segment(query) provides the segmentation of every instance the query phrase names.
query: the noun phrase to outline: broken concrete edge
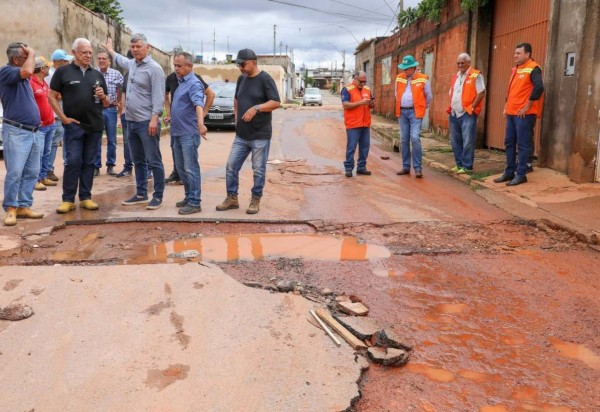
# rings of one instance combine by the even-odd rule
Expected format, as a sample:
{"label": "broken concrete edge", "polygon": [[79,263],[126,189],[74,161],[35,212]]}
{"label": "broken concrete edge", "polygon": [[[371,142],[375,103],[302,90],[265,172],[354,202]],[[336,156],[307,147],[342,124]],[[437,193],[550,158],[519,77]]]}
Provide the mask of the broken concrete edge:
{"label": "broken concrete edge", "polygon": [[182,218],[176,217],[122,217],[118,218],[94,219],[71,221],[64,222],[66,226],[98,225],[103,224],[122,223],[145,222],[154,222],[158,223],[163,222],[188,223],[247,223],[270,224],[308,224],[306,220],[278,219],[237,219],[227,218],[223,219],[219,218],[194,218],[186,217]]}
{"label": "broken concrete edge", "polygon": [[[359,339],[368,341],[371,347],[389,348],[400,349],[409,352],[413,350],[412,346],[400,340],[393,331],[387,330],[378,326],[375,326],[376,331],[371,334],[367,333],[362,333],[346,321],[347,318],[352,318],[351,316],[346,317],[333,314],[333,317],[351,333]],[[357,318],[367,319],[369,318],[358,317]]]}
{"label": "broken concrete edge", "polygon": [[367,354],[370,360],[376,363],[381,364],[385,366],[393,366],[397,367],[406,365],[409,359],[409,355],[408,351],[402,349],[390,348],[371,347],[367,350]]}
{"label": "broken concrete edge", "polygon": [[[590,230],[587,230],[565,220],[549,214],[549,217],[542,219],[543,223],[554,229],[566,232],[574,236],[580,241],[588,245],[600,245],[600,235]],[[488,190],[492,190],[481,182],[465,174],[460,175],[451,172],[450,167],[436,161],[424,155],[422,161],[432,168],[443,172],[457,180],[459,180],[472,187],[475,191],[484,189]],[[383,130],[376,129],[372,129],[373,134],[382,140],[391,144],[395,148],[395,143],[398,139]],[[506,212],[518,217],[515,210],[505,210]]]}

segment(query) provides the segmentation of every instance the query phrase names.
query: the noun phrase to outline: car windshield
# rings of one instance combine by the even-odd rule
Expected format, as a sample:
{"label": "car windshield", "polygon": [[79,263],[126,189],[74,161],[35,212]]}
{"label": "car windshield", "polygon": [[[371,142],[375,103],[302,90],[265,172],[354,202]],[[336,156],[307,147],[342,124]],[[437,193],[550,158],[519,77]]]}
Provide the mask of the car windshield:
{"label": "car windshield", "polygon": [[316,88],[307,88],[305,94],[312,95],[320,95],[320,89]]}
{"label": "car windshield", "polygon": [[234,98],[235,94],[235,87],[236,86],[232,85],[231,86],[227,86],[220,88],[216,94],[216,97],[223,98]]}

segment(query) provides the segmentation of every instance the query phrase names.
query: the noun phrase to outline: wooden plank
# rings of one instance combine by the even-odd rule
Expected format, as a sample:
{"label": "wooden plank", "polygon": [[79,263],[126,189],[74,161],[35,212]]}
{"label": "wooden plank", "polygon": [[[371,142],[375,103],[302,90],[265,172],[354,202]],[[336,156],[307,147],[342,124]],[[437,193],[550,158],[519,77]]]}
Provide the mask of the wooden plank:
{"label": "wooden plank", "polygon": [[330,326],[346,340],[350,345],[354,349],[367,349],[366,345],[351,333],[343,326],[333,318],[328,310],[323,308],[316,308],[316,314]]}

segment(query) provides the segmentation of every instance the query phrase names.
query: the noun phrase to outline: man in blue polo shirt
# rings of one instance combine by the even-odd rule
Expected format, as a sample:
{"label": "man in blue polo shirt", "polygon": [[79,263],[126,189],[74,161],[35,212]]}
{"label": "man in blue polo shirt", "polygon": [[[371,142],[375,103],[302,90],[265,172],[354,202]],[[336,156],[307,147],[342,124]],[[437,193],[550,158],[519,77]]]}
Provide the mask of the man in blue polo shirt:
{"label": "man in blue polo shirt", "polygon": [[183,52],[175,54],[174,61],[174,66],[179,84],[173,96],[171,111],[171,117],[166,119],[171,122],[171,133],[173,144],[173,151],[178,174],[184,185],[185,195],[184,199],[176,203],[176,207],[180,207],[179,214],[184,215],[201,212],[200,200],[201,190],[201,175],[198,157],[198,150],[200,143],[200,136],[205,137],[207,133],[207,129],[203,122],[204,118],[204,87],[200,81],[193,72],[193,59],[190,53]]}
{"label": "man in blue polo shirt", "polygon": [[17,217],[38,219],[43,217],[43,214],[31,210],[34,189],[39,174],[42,139],[38,132],[41,121],[40,116],[29,81],[34,72],[35,62],[35,55],[34,50],[23,43],[10,43],[7,49],[8,64],[0,69],[0,100],[4,109],[4,115],[2,134],[4,145],[4,158],[7,172],[5,177],[3,207],[6,212],[4,223],[7,226],[14,226],[17,222]]}

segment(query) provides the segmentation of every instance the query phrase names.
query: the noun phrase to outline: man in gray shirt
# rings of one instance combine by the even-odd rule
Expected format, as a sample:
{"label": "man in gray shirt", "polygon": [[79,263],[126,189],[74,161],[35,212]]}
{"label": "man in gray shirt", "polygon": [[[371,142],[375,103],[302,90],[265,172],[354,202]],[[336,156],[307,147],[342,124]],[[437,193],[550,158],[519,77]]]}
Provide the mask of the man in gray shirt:
{"label": "man in gray shirt", "polygon": [[[125,116],[128,123],[128,136],[130,153],[134,164],[136,183],[136,195],[122,202],[123,205],[147,204],[146,209],[158,209],[162,204],[165,181],[164,170],[159,144],[160,136],[160,117],[163,111],[165,88],[165,78],[164,73],[160,65],[154,61],[150,55],[150,47],[145,36],[139,32],[131,36],[130,49],[134,58],[129,59],[115,52],[110,38],[102,46],[111,56],[117,65],[129,72],[125,110]],[[152,200],[149,200],[147,192],[148,171],[145,165],[146,161],[154,176],[154,192]]]}

